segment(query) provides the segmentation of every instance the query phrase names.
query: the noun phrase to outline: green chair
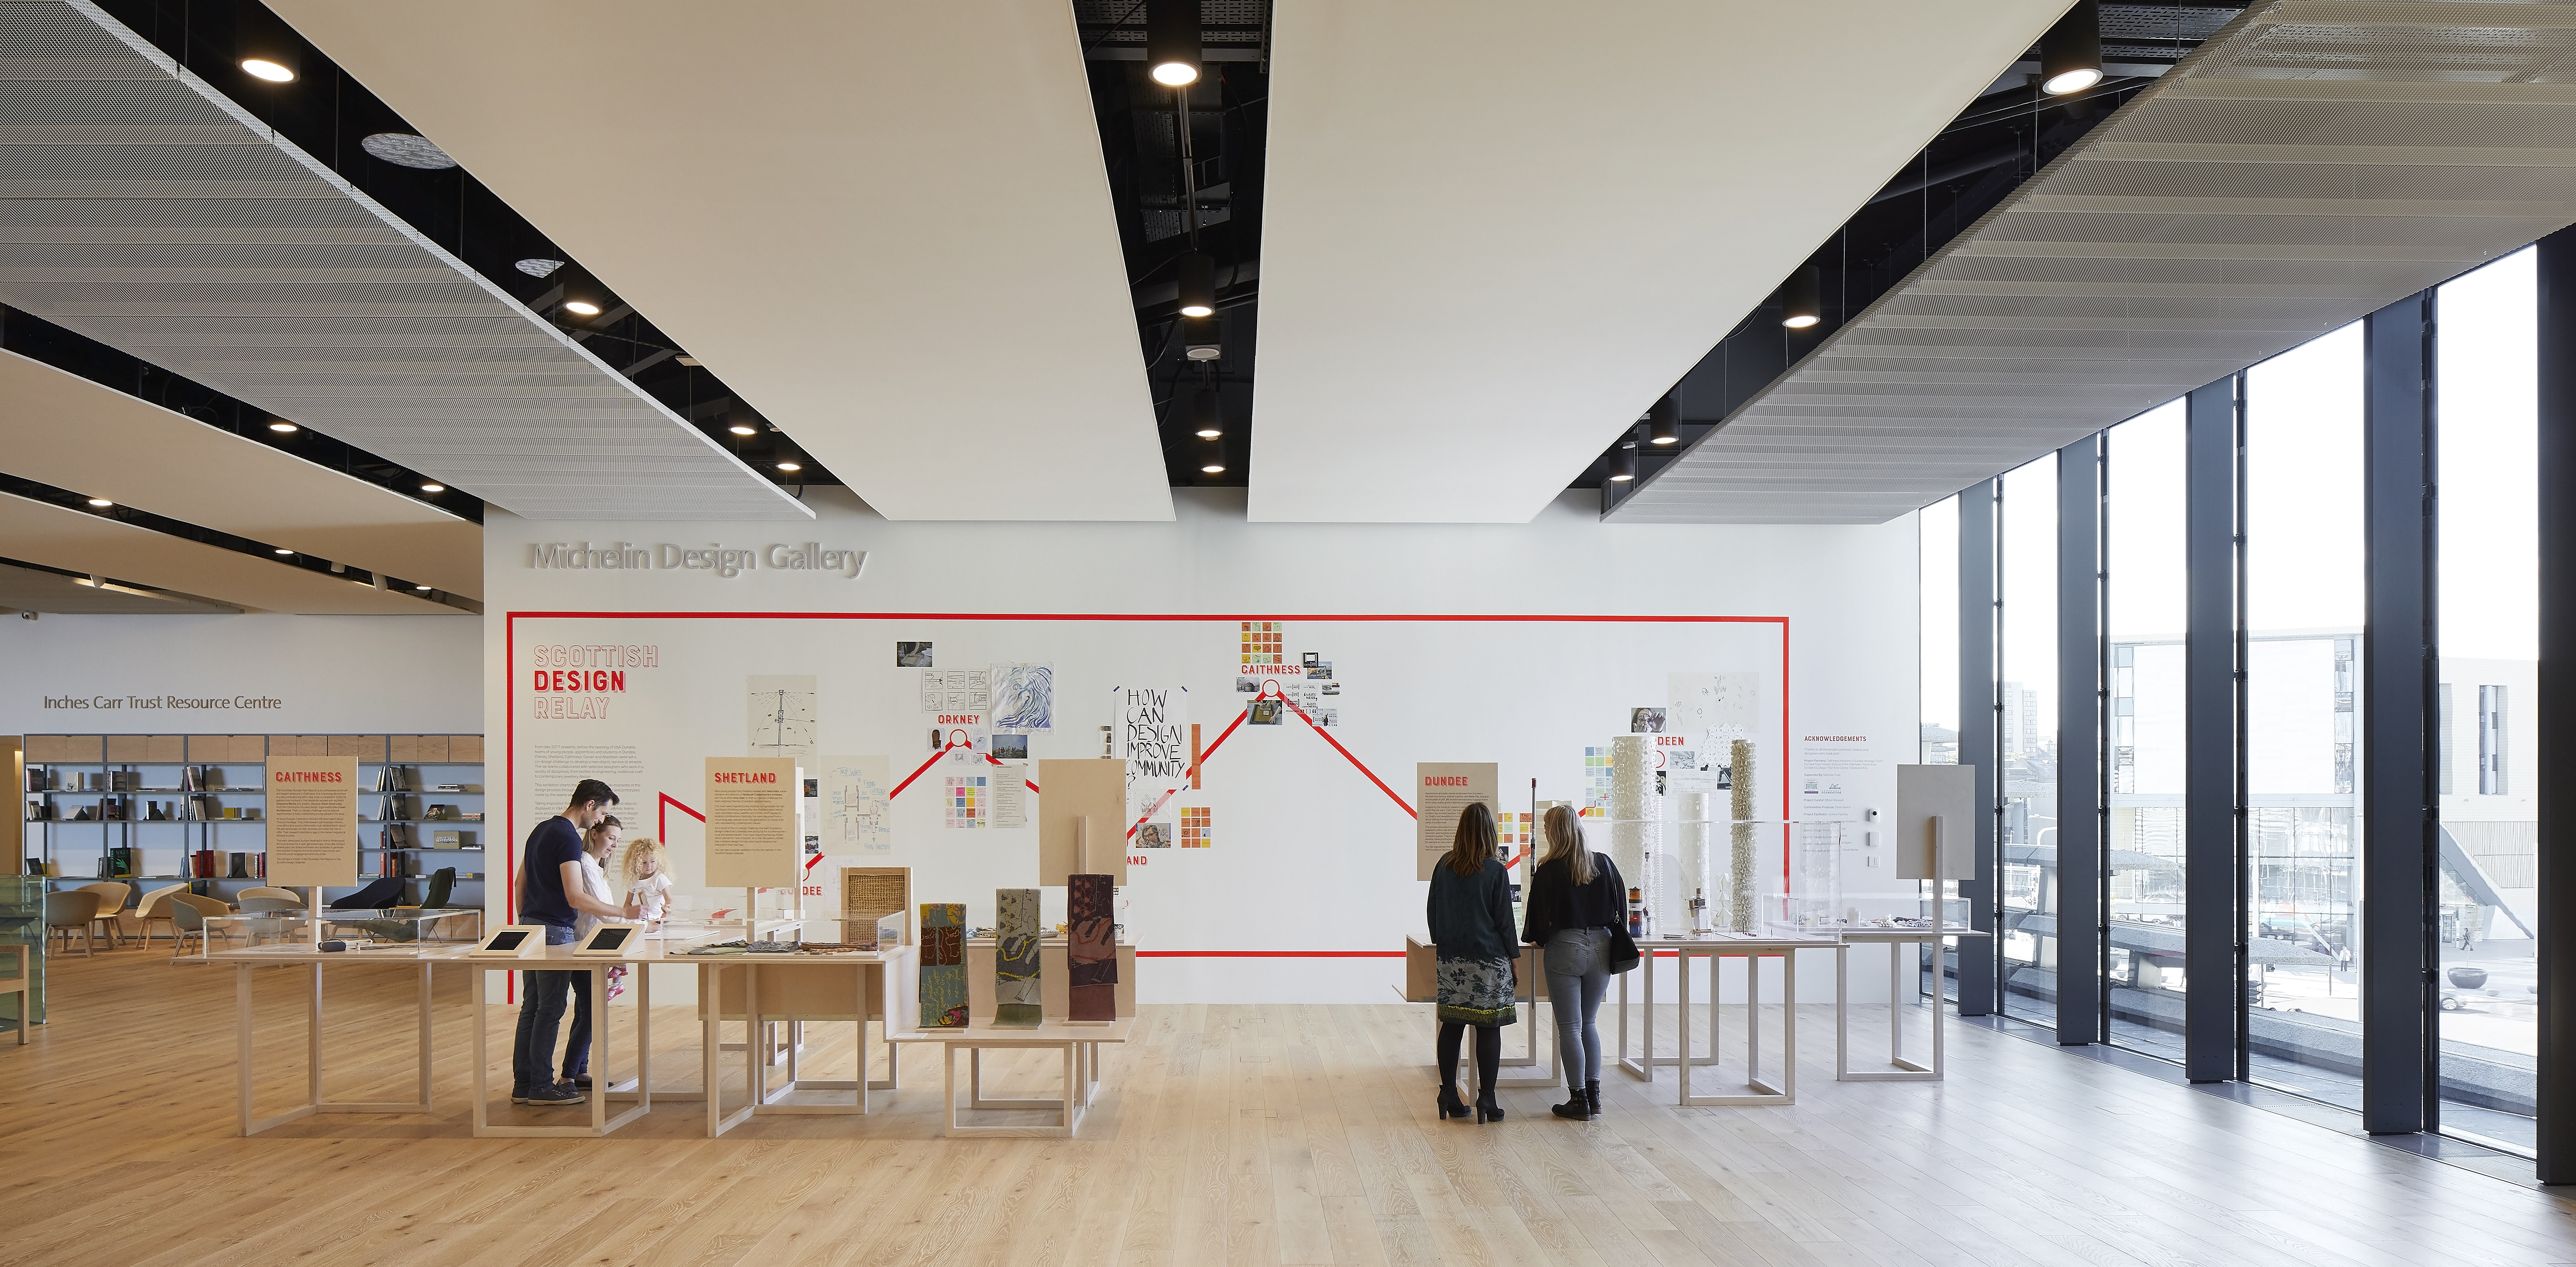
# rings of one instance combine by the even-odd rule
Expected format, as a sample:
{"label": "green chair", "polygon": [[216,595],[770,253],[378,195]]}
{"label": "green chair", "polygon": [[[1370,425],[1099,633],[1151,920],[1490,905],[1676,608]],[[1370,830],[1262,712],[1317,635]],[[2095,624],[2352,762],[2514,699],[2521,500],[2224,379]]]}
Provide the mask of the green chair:
{"label": "green chair", "polygon": [[[415,907],[397,907],[396,910],[434,910],[445,907],[451,896],[456,879],[454,867],[440,868],[430,876],[426,894],[422,903]],[[419,925],[411,920],[380,918],[359,924],[371,937],[388,942],[408,942],[417,938]]]}

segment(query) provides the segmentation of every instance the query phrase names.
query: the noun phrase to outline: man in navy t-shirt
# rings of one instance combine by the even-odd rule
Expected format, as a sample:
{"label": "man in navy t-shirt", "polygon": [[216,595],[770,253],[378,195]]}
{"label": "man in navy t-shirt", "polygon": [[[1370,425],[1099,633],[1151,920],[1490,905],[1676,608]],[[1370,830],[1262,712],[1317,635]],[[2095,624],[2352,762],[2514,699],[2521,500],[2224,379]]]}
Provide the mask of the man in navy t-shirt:
{"label": "man in navy t-shirt", "polygon": [[[608,785],[598,780],[582,780],[563,813],[544,820],[531,831],[524,846],[517,900],[519,922],[546,925],[548,946],[572,943],[577,912],[621,919],[622,911],[585,894],[578,880],[583,834],[619,801]],[[555,1080],[553,1053],[574,974],[560,971],[522,971],[523,997],[513,1056],[513,1103],[540,1105],[579,1105],[586,1099],[580,1090]]]}

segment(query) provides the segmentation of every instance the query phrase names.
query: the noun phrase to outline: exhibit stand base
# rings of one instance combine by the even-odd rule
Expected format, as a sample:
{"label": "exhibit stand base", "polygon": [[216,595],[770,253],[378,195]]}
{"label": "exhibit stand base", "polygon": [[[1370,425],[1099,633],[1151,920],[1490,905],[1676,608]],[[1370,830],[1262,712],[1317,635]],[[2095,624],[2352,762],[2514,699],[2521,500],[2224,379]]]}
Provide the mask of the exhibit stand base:
{"label": "exhibit stand base", "polygon": [[[418,964],[416,999],[418,1036],[416,1099],[412,1101],[333,1101],[322,1098],[324,1055],[322,1012],[325,966],[358,963],[380,965],[390,961],[386,957],[322,952],[309,946],[290,944],[223,952],[210,956],[211,963],[237,966],[237,1013],[239,1122],[242,1135],[248,1136],[318,1113],[433,1113],[432,1078],[431,976],[434,960],[426,957],[392,961]],[[303,967],[310,970],[302,991],[306,994],[308,1073],[305,1101],[286,1112],[265,1117],[255,1116],[254,971],[262,967]]]}
{"label": "exhibit stand base", "polygon": [[[473,1135],[479,1138],[552,1138],[604,1136],[645,1115],[650,1109],[649,1065],[651,1052],[651,962],[659,959],[658,951],[651,957],[572,959],[569,946],[555,946],[542,955],[519,961],[518,971],[587,971],[591,976],[589,995],[592,1012],[592,1066],[597,1072],[594,1093],[588,1097],[591,1123],[581,1126],[501,1124],[489,1120],[490,1018],[487,981],[496,960],[464,960],[472,969],[474,1014],[476,1018],[473,1089]],[[628,1083],[618,1085],[613,1078],[611,1014],[608,998],[608,970],[622,962],[636,965],[636,1077]],[[608,1112],[611,1102],[632,1100],[632,1106],[612,1118]],[[542,970],[523,966],[543,960]],[[618,1091],[620,1085],[633,1087],[631,1091]]]}
{"label": "exhibit stand base", "polygon": [[[1980,939],[1990,937],[1988,933],[1958,924],[1935,929],[1916,929],[1865,927],[1842,930],[1843,944],[1837,951],[1836,1009],[1837,1035],[1836,1079],[1842,1081],[1939,1081],[1945,1077],[1945,1008],[1937,998],[1930,1008],[1930,1065],[1921,1064],[1904,1056],[1904,1000],[1907,981],[1919,979],[1919,973],[1904,970],[1911,948],[1927,944],[1938,947],[1945,938]],[[1850,1059],[1848,958],[1851,945],[1885,944],[1890,954],[1889,1069],[1853,1070]]]}
{"label": "exhibit stand base", "polygon": [[[900,1089],[899,1048],[887,1046],[888,1078],[872,1079],[866,1075],[871,1061],[870,1021],[881,1020],[888,1039],[911,1024],[911,1006],[918,989],[913,947],[896,947],[888,951],[810,956],[752,956],[697,959],[709,1138],[714,1138],[756,1115],[864,1115],[876,1111],[871,1092]],[[816,1020],[854,1023],[854,1076],[850,1079],[806,1078],[801,1069],[803,1025]],[[747,1038],[783,1021],[787,1032],[784,1041],[785,1085],[774,1084],[768,1071],[778,1063],[761,1049],[776,1050],[770,1042],[731,1044],[719,1042],[721,1026],[730,1019],[743,1021]],[[743,1107],[725,1113],[720,1094],[719,1054],[730,1049],[743,1051]],[[849,1100],[835,1103],[788,1102],[789,1096],[812,1092],[848,1093]],[[728,969],[741,969],[737,986]]]}
{"label": "exhibit stand base", "polygon": [[[1796,1089],[1796,951],[1807,949],[1835,949],[1841,944],[1833,938],[1801,937],[1722,936],[1714,939],[1639,939],[1644,996],[1643,1044],[1638,1056],[1629,1056],[1629,973],[1618,976],[1617,1066],[1639,1081],[1653,1082],[1658,1065],[1676,1069],[1680,1107],[1784,1106],[1794,1104]],[[1718,969],[1724,957],[1745,958],[1747,970],[1745,1061],[1740,1093],[1695,1094],[1692,1089],[1692,1070],[1721,1064]],[[1762,1073],[1760,961],[1767,957],[1782,961],[1785,999],[1781,1028],[1781,1074],[1775,1083]],[[1675,959],[1678,978],[1679,1018],[1675,1056],[1655,1055],[1655,978],[1657,959],[1669,955]],[[1708,959],[1710,997],[1704,1054],[1692,1051],[1692,958]]]}
{"label": "exhibit stand base", "polygon": [[[1101,1046],[1127,1043],[1135,1021],[1130,1017],[1107,1023],[1071,1024],[1052,1018],[1037,1028],[997,1028],[987,1025],[892,1034],[887,1041],[892,1045],[933,1044],[943,1049],[944,1134],[950,1137],[1009,1137],[1072,1138],[1095,1097],[1100,1079]],[[1058,1099],[995,1099],[982,1095],[981,1053],[988,1049],[1056,1049],[1062,1051],[1063,1093]],[[1058,1118],[1053,1126],[992,1126],[964,1124],[960,1113],[984,1111],[1052,1111]],[[962,1048],[969,1056],[969,1095],[962,1106],[956,1094],[955,1057]]]}

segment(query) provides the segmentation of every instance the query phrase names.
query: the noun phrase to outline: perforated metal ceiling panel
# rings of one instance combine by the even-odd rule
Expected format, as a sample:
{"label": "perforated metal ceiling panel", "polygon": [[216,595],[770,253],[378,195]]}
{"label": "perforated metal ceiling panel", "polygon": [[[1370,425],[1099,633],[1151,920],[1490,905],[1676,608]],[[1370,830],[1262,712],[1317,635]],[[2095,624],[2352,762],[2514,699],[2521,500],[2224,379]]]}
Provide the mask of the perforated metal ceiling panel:
{"label": "perforated metal ceiling panel", "polygon": [[2387,3],[2374,0],[2282,0],[2256,5],[1727,420],[1604,515],[1613,522],[1883,522],[2246,367],[2576,221],[2576,3]]}
{"label": "perforated metal ceiling panel", "polygon": [[0,299],[289,419],[401,463],[527,518],[803,519],[810,512],[570,340],[213,90],[84,0],[0,0]]}

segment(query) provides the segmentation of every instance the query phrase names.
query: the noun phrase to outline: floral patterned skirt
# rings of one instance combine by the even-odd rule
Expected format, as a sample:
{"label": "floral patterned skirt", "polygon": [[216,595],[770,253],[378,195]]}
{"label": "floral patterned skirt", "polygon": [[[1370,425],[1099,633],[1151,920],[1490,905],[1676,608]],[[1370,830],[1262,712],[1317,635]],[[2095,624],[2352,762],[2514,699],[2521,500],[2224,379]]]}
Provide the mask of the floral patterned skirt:
{"label": "floral patterned skirt", "polygon": [[1482,1026],[1510,1025],[1517,1021],[1511,961],[1501,958],[1455,958],[1439,957],[1436,969],[1436,1019]]}

